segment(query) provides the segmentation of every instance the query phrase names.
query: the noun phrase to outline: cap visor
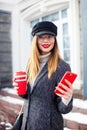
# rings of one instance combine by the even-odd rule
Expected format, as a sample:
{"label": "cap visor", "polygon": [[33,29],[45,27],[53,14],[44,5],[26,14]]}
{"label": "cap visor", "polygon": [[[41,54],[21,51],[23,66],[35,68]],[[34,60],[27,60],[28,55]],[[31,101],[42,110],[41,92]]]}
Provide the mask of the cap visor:
{"label": "cap visor", "polygon": [[36,34],[37,36],[41,35],[48,34],[55,36],[55,33],[48,31],[40,31],[42,32],[37,32]]}

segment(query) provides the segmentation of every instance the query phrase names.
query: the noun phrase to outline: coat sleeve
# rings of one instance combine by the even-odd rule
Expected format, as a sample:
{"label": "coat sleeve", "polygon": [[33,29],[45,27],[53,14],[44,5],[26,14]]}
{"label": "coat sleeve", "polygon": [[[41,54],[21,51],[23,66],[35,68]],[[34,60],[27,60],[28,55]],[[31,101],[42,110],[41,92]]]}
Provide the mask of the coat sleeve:
{"label": "coat sleeve", "polygon": [[63,114],[69,113],[72,109],[73,107],[73,96],[72,98],[68,104],[69,105],[66,105],[64,104],[59,96],[57,96],[57,103],[58,111],[59,111]]}
{"label": "coat sleeve", "polygon": [[[73,96],[70,101],[67,105],[63,103],[61,97],[60,97],[56,95],[56,99],[58,111],[59,111],[63,114],[65,114],[71,111],[73,107]],[[56,75],[56,79],[57,83],[58,84],[66,71],[71,71],[71,69],[69,65],[70,64],[68,64],[63,61],[61,61],[58,68]]]}

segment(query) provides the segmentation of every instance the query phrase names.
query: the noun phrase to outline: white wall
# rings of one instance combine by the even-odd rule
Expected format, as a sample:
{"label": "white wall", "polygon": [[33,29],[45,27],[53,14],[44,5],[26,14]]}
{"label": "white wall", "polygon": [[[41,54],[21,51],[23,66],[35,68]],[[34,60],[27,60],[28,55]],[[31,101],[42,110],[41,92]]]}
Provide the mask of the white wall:
{"label": "white wall", "polygon": [[[72,0],[68,1],[56,1],[52,2],[54,1],[48,2],[47,0],[47,3],[43,5],[45,9],[46,10],[42,10],[41,6],[40,5],[42,4],[38,3],[32,7],[31,7],[26,10],[21,14],[22,18],[22,21],[24,21],[24,23],[22,27],[24,28],[24,26],[26,27],[25,32],[21,31],[22,35],[24,35],[23,33],[27,34],[25,36],[25,40],[27,37],[27,35],[28,30],[27,30],[28,28],[27,23],[33,19],[38,18],[45,15],[55,12],[65,7],[68,7],[69,5],[70,12],[69,17],[70,31],[69,29],[70,33],[71,53],[71,65],[72,71],[78,74],[78,77],[75,83],[74,84],[74,88],[76,89],[80,89],[82,85],[81,72],[80,55],[81,54],[80,49],[80,26],[79,9],[79,4],[78,0],[77,1],[75,0],[70,1]],[[29,45],[28,42],[29,41],[26,41],[28,43],[25,43]],[[24,39],[23,41],[25,41]]]}
{"label": "white wall", "polygon": [[[38,0],[39,2],[35,4],[35,5],[28,8],[24,11],[23,12],[22,7],[23,5],[23,8],[27,6],[27,8],[29,3],[26,5],[23,4],[20,9],[20,5],[18,6],[12,6],[0,5],[0,9],[6,10],[10,10],[12,13],[12,57],[13,69],[13,73],[14,75],[15,71],[21,70],[25,70],[26,68],[27,63],[30,53],[30,45],[32,44],[28,42],[30,42],[30,38],[29,36],[30,32],[29,25],[29,21],[31,21],[33,19],[46,15],[57,11],[65,7],[68,7],[69,5],[70,11],[69,17],[70,31],[71,55],[71,65],[72,71],[76,72],[78,75],[78,79],[75,83],[75,88],[78,89],[80,88],[82,83],[81,74],[81,68],[82,70],[80,63],[80,27],[79,22],[80,24],[79,17],[79,7],[78,0],[58,0],[52,0],[50,1],[44,0],[44,3],[42,7],[42,0],[41,2]],[[21,9],[21,12],[20,10]]]}

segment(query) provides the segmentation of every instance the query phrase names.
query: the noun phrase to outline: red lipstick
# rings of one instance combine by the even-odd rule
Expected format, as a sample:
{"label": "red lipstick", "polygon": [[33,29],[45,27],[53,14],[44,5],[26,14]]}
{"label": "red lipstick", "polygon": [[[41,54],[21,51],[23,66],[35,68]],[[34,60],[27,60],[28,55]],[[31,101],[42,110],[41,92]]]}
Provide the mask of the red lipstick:
{"label": "red lipstick", "polygon": [[43,44],[42,46],[45,48],[49,48],[50,45],[48,44]]}

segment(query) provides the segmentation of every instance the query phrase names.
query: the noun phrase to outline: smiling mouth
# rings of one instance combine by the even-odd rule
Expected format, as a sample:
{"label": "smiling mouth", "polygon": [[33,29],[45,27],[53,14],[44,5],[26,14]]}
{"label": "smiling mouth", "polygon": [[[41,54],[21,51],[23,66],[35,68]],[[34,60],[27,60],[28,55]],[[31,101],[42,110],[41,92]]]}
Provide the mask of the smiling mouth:
{"label": "smiling mouth", "polygon": [[49,48],[50,45],[48,44],[43,44],[42,46],[45,48]]}

